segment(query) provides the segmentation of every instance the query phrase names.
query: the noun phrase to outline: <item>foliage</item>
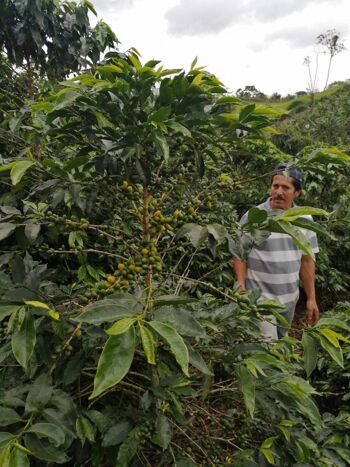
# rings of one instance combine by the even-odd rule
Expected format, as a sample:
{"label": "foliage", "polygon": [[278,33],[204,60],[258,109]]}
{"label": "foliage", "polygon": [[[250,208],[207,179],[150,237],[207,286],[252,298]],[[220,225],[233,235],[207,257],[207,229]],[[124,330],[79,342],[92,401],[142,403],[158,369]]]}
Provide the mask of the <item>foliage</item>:
{"label": "foliage", "polygon": [[248,100],[252,100],[259,101],[264,100],[266,99],[266,95],[262,92],[257,89],[254,85],[246,85],[244,89],[241,88],[237,89],[236,94],[237,97]]}
{"label": "foliage", "polygon": [[88,16],[89,12],[95,12],[91,3],[85,0],[78,4],[74,2],[57,2],[52,0],[26,1],[2,0],[0,10],[0,51],[5,52],[10,63],[28,70],[32,68],[53,79],[60,79],[88,64],[95,64],[99,61],[101,52],[105,50],[107,46],[114,46],[117,40],[115,35],[105,23],[100,22],[92,29],[90,25]]}

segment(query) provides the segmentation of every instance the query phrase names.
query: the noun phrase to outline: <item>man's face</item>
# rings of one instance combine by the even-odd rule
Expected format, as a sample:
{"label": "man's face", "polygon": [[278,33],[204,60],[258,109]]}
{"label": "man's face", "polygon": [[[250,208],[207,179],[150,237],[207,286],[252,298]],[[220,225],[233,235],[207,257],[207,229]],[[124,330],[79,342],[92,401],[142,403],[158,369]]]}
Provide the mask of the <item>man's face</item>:
{"label": "man's face", "polygon": [[292,207],[294,199],[300,195],[300,191],[295,189],[291,177],[286,177],[282,175],[275,175],[273,178],[271,188],[271,196],[270,205],[272,209],[281,209],[286,210]]}

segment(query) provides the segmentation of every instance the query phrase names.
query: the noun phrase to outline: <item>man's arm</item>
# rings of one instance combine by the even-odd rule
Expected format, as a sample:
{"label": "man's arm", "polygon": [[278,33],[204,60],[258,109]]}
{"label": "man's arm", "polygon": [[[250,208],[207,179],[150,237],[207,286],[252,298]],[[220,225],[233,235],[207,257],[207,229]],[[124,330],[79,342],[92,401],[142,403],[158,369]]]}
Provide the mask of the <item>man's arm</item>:
{"label": "man's arm", "polygon": [[307,298],[306,308],[307,318],[308,324],[312,325],[317,323],[319,319],[319,312],[318,307],[316,302],[315,285],[315,263],[313,259],[309,256],[303,255],[301,259],[300,275]]}
{"label": "man's arm", "polygon": [[245,284],[247,272],[247,263],[236,258],[234,258],[232,262],[233,271],[242,291],[246,291]]}

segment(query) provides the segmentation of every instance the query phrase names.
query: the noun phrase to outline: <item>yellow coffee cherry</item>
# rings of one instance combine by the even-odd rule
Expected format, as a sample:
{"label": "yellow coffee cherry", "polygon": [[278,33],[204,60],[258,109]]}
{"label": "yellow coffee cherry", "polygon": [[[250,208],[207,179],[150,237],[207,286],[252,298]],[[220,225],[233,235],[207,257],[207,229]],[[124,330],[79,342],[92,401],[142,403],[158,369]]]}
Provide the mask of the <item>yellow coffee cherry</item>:
{"label": "yellow coffee cherry", "polygon": [[116,277],[112,275],[108,275],[107,278],[107,282],[110,284],[114,284],[116,281]]}

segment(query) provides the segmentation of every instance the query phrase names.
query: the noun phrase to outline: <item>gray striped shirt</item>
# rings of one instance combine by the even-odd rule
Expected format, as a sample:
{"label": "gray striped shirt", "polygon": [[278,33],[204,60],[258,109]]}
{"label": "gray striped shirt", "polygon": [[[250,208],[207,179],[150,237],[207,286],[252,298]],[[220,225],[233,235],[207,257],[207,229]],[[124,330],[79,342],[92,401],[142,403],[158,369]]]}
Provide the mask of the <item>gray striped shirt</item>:
{"label": "gray striped shirt", "polygon": [[[291,237],[286,234],[276,233],[271,233],[267,239],[258,246],[254,246],[250,252],[247,259],[247,271],[246,286],[247,290],[256,289],[261,289],[261,294],[260,301],[275,299],[286,308],[287,314],[293,313],[299,296],[299,274],[303,252],[296,246]],[[316,234],[312,231],[307,229],[300,229],[305,236],[310,240],[312,250],[315,254],[319,251],[318,247]],[[268,215],[281,213],[281,210],[273,210],[270,206],[270,199],[256,207],[268,211]],[[247,214],[245,214],[240,221],[241,225],[247,222]],[[311,219],[311,216],[301,216]]]}

